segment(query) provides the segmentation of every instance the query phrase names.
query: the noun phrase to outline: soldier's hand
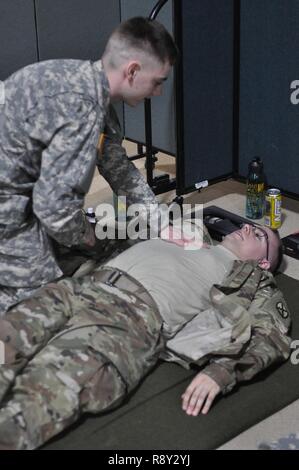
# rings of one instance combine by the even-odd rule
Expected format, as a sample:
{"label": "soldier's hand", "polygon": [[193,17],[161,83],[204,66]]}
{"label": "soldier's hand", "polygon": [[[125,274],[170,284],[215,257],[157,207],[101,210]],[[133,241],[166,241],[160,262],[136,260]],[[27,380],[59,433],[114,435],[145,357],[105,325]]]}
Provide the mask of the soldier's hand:
{"label": "soldier's hand", "polygon": [[197,374],[188,387],[182,396],[182,408],[188,415],[197,416],[200,412],[203,414],[207,414],[215,398],[220,391],[219,385],[211,378],[207,375],[201,372],[202,373]]}
{"label": "soldier's hand", "polygon": [[169,226],[163,228],[160,233],[160,238],[164,240],[165,241],[173,243],[179,246],[184,246],[185,242],[182,231],[179,229],[172,227],[174,226],[169,225]]}
{"label": "soldier's hand", "polygon": [[83,236],[82,243],[83,244],[89,247],[93,247],[95,245],[96,241],[94,228],[93,224],[91,224],[87,221],[86,225],[86,229]]}
{"label": "soldier's hand", "polygon": [[185,249],[191,250],[199,249],[207,245],[202,243],[202,237],[198,233],[193,230],[188,230],[188,226],[186,223],[182,229],[178,227],[169,225],[169,226],[163,228],[160,233],[160,238],[168,242],[173,243]]}

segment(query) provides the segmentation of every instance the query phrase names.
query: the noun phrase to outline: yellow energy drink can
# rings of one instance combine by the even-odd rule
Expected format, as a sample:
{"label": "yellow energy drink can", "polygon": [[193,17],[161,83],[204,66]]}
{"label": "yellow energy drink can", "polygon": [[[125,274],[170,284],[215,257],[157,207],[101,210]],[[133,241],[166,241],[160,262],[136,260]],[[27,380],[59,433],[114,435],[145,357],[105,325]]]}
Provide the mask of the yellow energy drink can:
{"label": "yellow energy drink can", "polygon": [[267,190],[265,198],[265,219],[264,221],[265,225],[272,229],[277,229],[281,227],[281,203],[282,199],[280,190],[278,189],[272,188]]}

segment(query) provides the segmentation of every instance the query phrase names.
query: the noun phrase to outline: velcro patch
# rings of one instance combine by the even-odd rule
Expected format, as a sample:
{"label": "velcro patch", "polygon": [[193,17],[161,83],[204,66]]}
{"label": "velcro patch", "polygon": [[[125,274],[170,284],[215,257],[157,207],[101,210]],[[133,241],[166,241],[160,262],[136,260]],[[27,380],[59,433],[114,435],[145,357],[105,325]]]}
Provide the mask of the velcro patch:
{"label": "velcro patch", "polygon": [[280,301],[276,303],[276,308],[280,316],[284,319],[288,318],[289,317],[289,313],[287,308],[283,302],[281,301]]}

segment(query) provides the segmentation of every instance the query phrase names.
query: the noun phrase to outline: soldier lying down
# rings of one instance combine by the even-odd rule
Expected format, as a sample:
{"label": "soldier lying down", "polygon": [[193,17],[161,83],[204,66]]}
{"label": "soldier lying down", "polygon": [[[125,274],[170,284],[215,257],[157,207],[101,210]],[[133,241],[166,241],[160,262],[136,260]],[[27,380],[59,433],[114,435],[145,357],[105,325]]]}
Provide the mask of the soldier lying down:
{"label": "soldier lying down", "polygon": [[0,449],[32,449],[39,446],[74,422],[85,412],[98,413],[118,405],[156,363],[158,359],[177,362],[183,366],[198,365],[199,371],[182,395],[182,408],[188,415],[197,416],[199,412],[207,413],[217,394],[230,392],[237,382],[250,379],[256,374],[270,365],[287,359],[290,351],[290,339],[287,334],[290,323],[288,308],[271,272],[277,268],[281,254],[281,245],[278,235],[269,229],[246,224],[241,229],[226,236],[221,244],[216,246],[208,245],[194,251],[157,239],[139,243],[116,257],[106,265],[97,267],[90,273],[78,278],[67,278],[43,287],[32,297],[12,308],[0,322],[0,339],[5,343],[5,363],[0,369],[0,393],[2,404],[0,415]]}

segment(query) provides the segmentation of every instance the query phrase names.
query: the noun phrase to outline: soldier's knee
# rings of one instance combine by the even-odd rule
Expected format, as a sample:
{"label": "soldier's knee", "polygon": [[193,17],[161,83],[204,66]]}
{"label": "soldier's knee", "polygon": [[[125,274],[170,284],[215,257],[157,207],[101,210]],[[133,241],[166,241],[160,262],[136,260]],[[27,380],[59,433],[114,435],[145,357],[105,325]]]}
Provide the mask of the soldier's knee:
{"label": "soldier's knee", "polygon": [[[55,364],[38,364],[34,363],[32,367],[28,365],[28,369],[21,376],[17,377],[16,384],[14,388],[14,400],[22,399],[26,401],[28,409],[30,402],[32,410],[37,409],[44,410],[45,415],[49,413],[57,423],[63,423],[67,424],[73,422],[79,413],[79,397],[80,387],[66,374],[55,367]],[[20,389],[22,394],[17,393]]]}
{"label": "soldier's knee", "polygon": [[110,363],[105,363],[93,376],[85,385],[80,395],[80,405],[83,412],[96,413],[109,410],[120,405],[127,393],[127,387],[123,379],[115,367]]}

